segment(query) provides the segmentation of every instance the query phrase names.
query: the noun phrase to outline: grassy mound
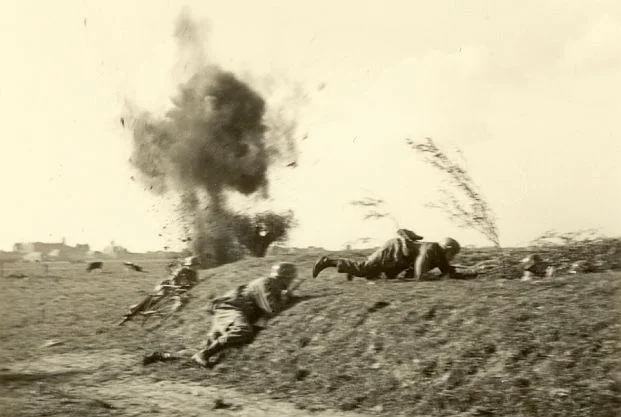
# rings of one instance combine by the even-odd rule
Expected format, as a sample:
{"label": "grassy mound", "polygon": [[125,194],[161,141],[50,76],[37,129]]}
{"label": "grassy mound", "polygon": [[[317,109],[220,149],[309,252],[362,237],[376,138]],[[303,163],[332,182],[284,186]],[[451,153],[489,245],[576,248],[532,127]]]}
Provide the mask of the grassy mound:
{"label": "grassy mound", "polygon": [[[148,274],[126,271],[121,262],[107,262],[103,272],[86,274],[83,265],[50,264],[50,275],[41,275],[40,268],[6,271],[28,274],[26,279],[0,279],[0,358],[3,362],[0,389],[0,409],[12,410],[8,415],[117,415],[126,408],[143,407],[134,415],[144,415],[149,406],[133,399],[118,400],[122,393],[105,394],[105,387],[144,386],[145,391],[165,399],[174,392],[161,391],[160,380],[182,388],[198,384],[206,386],[230,386],[249,393],[263,393],[310,410],[328,407],[382,415],[458,416],[614,416],[618,408],[621,380],[619,330],[621,272],[576,275],[530,282],[500,279],[493,269],[474,281],[401,282],[379,281],[373,286],[360,279],[349,282],[329,268],[316,280],[309,278],[299,290],[300,299],[259,334],[253,344],[227,352],[220,365],[208,370],[173,362],[141,367],[141,354],[155,350],[197,349],[210,326],[209,300],[232,287],[267,273],[275,260],[295,261],[306,278],[319,252],[306,252],[274,258],[250,259],[203,272],[190,304],[152,331],[136,323],[114,326],[129,306],[138,301],[165,276],[165,262],[145,264]],[[551,261],[587,259],[596,253],[611,252],[608,247],[536,249]],[[465,250],[456,261],[468,266],[491,257],[490,251],[480,250]],[[509,251],[509,265],[514,268],[527,249]],[[118,409],[91,406],[94,398],[112,402]],[[369,251],[351,253],[362,257]],[[176,415],[185,415],[181,407]]]}
{"label": "grassy mound", "polygon": [[[317,280],[309,279],[300,289],[298,302],[270,323],[251,345],[229,351],[215,369],[207,370],[165,365],[153,369],[169,378],[190,379],[208,384],[232,384],[245,391],[266,393],[274,398],[287,399],[306,409],[323,406],[393,415],[399,414],[436,416],[455,415],[614,416],[620,404],[619,287],[619,272],[579,275],[535,282],[511,280],[442,281],[434,282],[378,282],[373,286],[360,279],[349,282],[332,270],[325,270]],[[162,346],[172,349],[197,348],[209,327],[209,300],[229,288],[268,272],[273,258],[248,260],[206,271],[200,285],[193,290],[194,299],[183,311],[163,324],[154,336]],[[308,275],[315,256],[299,255],[278,257],[296,263],[304,275]]]}

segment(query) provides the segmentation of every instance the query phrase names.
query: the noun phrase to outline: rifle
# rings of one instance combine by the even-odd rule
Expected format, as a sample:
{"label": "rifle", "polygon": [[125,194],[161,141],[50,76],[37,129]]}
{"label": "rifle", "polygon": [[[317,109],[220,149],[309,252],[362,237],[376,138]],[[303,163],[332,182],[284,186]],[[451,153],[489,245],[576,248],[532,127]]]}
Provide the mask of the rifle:
{"label": "rifle", "polygon": [[130,312],[124,316],[124,318],[117,324],[120,326],[131,319],[138,314],[148,315],[151,312],[145,311],[147,307],[152,308],[160,301],[165,297],[169,295],[172,290],[179,293],[185,293],[188,289],[180,286],[167,284],[162,284],[157,287],[165,291],[161,293],[150,294],[146,297],[139,303],[130,309]]}

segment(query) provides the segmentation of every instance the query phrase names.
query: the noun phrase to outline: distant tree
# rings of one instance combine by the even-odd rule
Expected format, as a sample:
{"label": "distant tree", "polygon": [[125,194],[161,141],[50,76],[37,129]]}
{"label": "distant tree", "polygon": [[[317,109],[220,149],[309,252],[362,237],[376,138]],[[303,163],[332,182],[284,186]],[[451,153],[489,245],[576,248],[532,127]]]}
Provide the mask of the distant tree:
{"label": "distant tree", "polygon": [[239,213],[233,216],[232,223],[233,234],[239,243],[249,250],[252,255],[258,257],[265,257],[268,248],[272,243],[285,241],[288,237],[289,232],[295,224],[294,212],[290,211],[282,213],[278,213],[268,211],[252,215]]}

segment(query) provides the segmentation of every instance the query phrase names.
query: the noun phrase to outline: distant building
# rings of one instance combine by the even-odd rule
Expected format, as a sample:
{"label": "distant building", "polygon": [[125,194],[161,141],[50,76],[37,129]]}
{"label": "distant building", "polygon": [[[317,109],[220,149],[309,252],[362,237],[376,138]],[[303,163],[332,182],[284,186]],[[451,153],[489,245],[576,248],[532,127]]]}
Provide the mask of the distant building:
{"label": "distant building", "polygon": [[13,262],[18,260],[22,258],[22,254],[16,252],[12,252],[0,251],[0,263],[3,262]]}
{"label": "distant building", "polygon": [[103,254],[106,256],[116,258],[124,256],[129,254],[130,252],[125,248],[121,246],[116,245],[114,241],[111,241],[109,245],[103,249]]}
{"label": "distant building", "polygon": [[13,244],[13,252],[19,254],[22,258],[26,255],[35,253],[39,253],[42,260],[71,260],[85,258],[90,250],[89,244],[78,244],[74,247],[67,245],[64,237],[61,243],[56,243],[37,242],[17,243]]}
{"label": "distant building", "polygon": [[40,252],[33,252],[25,254],[22,258],[22,260],[28,262],[42,262],[43,260],[43,254]]}

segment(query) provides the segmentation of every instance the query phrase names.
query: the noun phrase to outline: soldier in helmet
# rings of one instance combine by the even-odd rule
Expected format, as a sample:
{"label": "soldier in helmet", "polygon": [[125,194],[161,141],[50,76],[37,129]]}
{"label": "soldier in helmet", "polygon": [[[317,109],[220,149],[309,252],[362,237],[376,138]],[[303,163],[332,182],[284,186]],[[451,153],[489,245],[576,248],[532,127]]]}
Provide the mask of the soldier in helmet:
{"label": "soldier in helmet", "polygon": [[399,236],[388,241],[379,249],[363,261],[355,261],[343,258],[336,259],[325,256],[320,258],[315,264],[313,270],[313,277],[317,276],[324,268],[335,267],[339,272],[348,274],[349,281],[354,276],[375,279],[383,272],[388,279],[394,278],[402,272],[408,270],[405,275],[420,281],[426,273],[436,268],[440,270],[442,276],[447,274],[452,278],[465,278],[477,276],[474,274],[460,274],[449,263],[460,251],[460,244],[454,238],[445,238],[442,243],[432,242],[421,242],[422,237],[416,235],[416,240],[404,237],[402,233],[398,233]]}
{"label": "soldier in helmet", "polygon": [[165,296],[169,287],[175,287],[184,290],[189,290],[195,286],[198,282],[198,270],[200,263],[198,256],[190,256],[185,258],[181,266],[172,272],[169,277],[158,284],[154,289],[152,293],[148,295],[140,302],[130,307],[129,311],[119,323],[119,325],[123,325],[126,321],[130,320],[137,314],[143,312],[149,307],[156,303]]}
{"label": "soldier in helmet", "polygon": [[297,276],[297,267],[291,263],[283,262],[274,265],[269,276],[256,279],[247,284],[242,285],[215,299],[212,304],[211,309],[213,316],[212,326],[201,350],[192,357],[194,361],[203,366],[208,366],[210,358],[227,347],[250,343],[255,335],[259,323],[276,315],[282,311],[290,304],[292,297],[290,286]]}
{"label": "soldier in helmet", "polygon": [[370,255],[363,261],[356,261],[344,258],[340,258],[336,259],[324,256],[317,260],[313,269],[313,278],[316,278],[323,269],[330,267],[336,267],[339,273],[347,273],[347,279],[350,280],[354,277],[364,277],[370,280],[377,279],[383,273],[389,279],[395,278],[398,274],[412,265],[414,258],[413,258],[415,243],[424,238],[409,230],[405,229],[398,229],[396,237],[390,239],[380,248]]}
{"label": "soldier in helmet", "polygon": [[551,276],[553,273],[553,271],[546,262],[544,262],[540,255],[536,254],[532,254],[522,259],[523,273],[522,280],[526,281],[536,277],[542,278],[540,277]]}
{"label": "soldier in helmet", "polygon": [[200,265],[199,257],[195,256],[190,256],[185,258],[180,268],[173,271],[170,280],[171,283],[182,288],[192,288],[197,284],[198,280],[197,270]]}

